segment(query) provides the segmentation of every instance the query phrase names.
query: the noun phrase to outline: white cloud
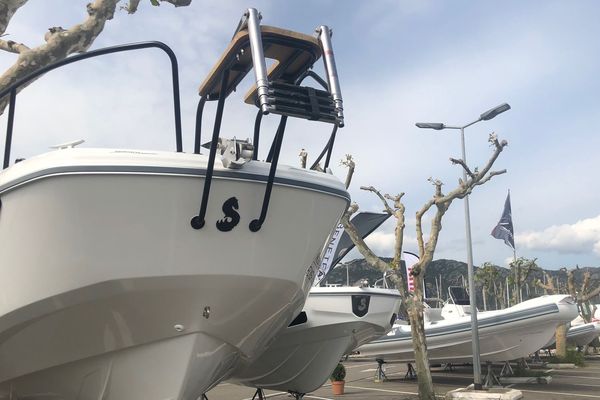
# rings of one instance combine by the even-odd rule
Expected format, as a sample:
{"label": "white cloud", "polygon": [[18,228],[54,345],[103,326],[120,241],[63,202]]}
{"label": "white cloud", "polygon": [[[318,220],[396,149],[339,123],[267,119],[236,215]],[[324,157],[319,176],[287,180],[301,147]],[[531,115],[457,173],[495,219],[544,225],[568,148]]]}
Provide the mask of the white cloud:
{"label": "white cloud", "polygon": [[[393,256],[395,239],[395,234],[393,230],[383,229],[374,232],[364,240],[374,253],[383,257],[389,257]],[[415,237],[409,236],[405,234],[403,240],[403,250],[415,252],[417,248],[417,242]]]}
{"label": "white cloud", "polygon": [[584,253],[593,250],[596,254],[600,255],[600,215],[596,217],[580,220],[572,224],[553,225],[540,231],[530,231],[516,236],[516,241],[521,246],[529,249],[538,250],[546,250],[555,251],[561,253]]}

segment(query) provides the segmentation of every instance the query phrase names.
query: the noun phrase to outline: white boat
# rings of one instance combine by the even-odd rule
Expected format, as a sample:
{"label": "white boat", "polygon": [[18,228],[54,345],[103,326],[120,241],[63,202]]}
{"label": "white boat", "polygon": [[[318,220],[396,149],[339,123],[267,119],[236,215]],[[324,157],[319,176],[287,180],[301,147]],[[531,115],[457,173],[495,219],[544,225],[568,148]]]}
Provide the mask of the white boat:
{"label": "white boat", "polygon": [[[578,347],[582,347],[587,345],[600,335],[600,322],[596,321],[588,323],[576,323],[572,322],[567,332],[567,343]],[[551,348],[555,346],[556,341],[554,335],[551,339],[543,348]],[[574,321],[578,321],[577,317]]]}
{"label": "white boat", "polygon": [[281,333],[261,356],[237,369],[230,378],[237,383],[257,388],[287,391],[296,394],[303,394],[314,391],[326,381],[342,356],[349,353],[358,346],[382,335],[390,330],[400,304],[400,297],[397,290],[373,288],[347,287],[315,287],[311,290],[302,313]]}
{"label": "white boat", "polygon": [[[249,9],[233,41],[236,48],[226,53],[201,88],[201,106],[206,100],[220,99],[208,157],[200,153],[200,129],[197,125],[195,151],[191,154],[182,153],[178,95],[174,96],[177,152],[77,148],[73,142],[51,152],[9,165],[15,101],[10,106],[4,169],[0,174],[0,399],[102,399],[107,400],[196,399],[226,376],[240,360],[256,358],[301,309],[313,279],[324,244],[350,201],[343,184],[330,174],[277,165],[284,125],[278,132],[267,162],[257,161],[257,148],[246,141],[219,139],[223,101],[258,59],[250,56],[250,40],[262,47],[257,10]],[[278,78],[286,82],[305,72],[322,52],[322,40],[274,28],[262,29],[278,42],[269,48],[271,52],[303,43],[309,46],[295,55],[295,71],[275,67],[261,83],[259,97],[267,81]],[[56,63],[55,67],[91,56],[144,46],[166,48],[152,43],[97,50]],[[230,71],[235,80],[212,84],[214,74],[226,76]],[[261,99],[261,109],[277,115],[270,101]],[[335,129],[341,125],[341,109],[333,107]]]}
{"label": "white boat", "polygon": [[567,342],[576,346],[582,347],[587,345],[600,335],[600,322],[591,322],[578,325],[571,326],[567,332]]}
{"label": "white boat", "polygon": [[[482,361],[506,361],[524,357],[540,349],[554,334],[557,325],[571,320],[577,313],[576,303],[569,295],[552,295],[532,299],[502,310],[482,312],[478,313],[480,348],[480,357]],[[448,301],[439,313],[434,309],[425,325],[425,330],[429,360],[444,363],[465,363],[472,362],[472,351],[470,313],[467,297],[456,302]],[[414,356],[410,326],[396,324],[390,333],[357,349],[361,357],[371,357],[389,360],[410,362],[414,360]]]}

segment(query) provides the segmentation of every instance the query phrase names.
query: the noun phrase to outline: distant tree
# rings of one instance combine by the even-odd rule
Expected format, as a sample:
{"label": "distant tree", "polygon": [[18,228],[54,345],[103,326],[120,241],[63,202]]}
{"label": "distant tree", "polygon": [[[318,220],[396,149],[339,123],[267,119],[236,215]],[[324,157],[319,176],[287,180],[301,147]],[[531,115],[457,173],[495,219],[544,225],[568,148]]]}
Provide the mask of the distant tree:
{"label": "distant tree", "polygon": [[501,308],[505,308],[504,289],[504,285],[502,282],[498,282],[501,277],[499,271],[500,267],[489,262],[484,262],[475,273],[475,280],[482,284],[482,295],[484,303],[484,310],[487,310],[487,298],[492,293],[495,304],[495,309]]}
{"label": "distant tree", "polygon": [[537,258],[532,260],[522,257],[520,257],[509,264],[510,272],[508,280],[510,285],[514,287],[514,289],[512,296],[513,305],[523,301],[523,287],[527,281],[531,273],[540,269],[536,263]]}
{"label": "distant tree", "polygon": [[[87,4],[87,17],[83,22],[68,29],[59,26],[49,28],[44,37],[46,43],[35,47],[30,47],[16,40],[5,40],[7,28],[12,17],[29,0],[0,0],[0,49],[18,55],[16,62],[7,70],[0,75],[0,90],[35,71],[47,65],[65,58],[73,53],[86,52],[103,30],[106,22],[113,18],[117,5],[121,0],[95,0]],[[188,6],[192,0],[150,0],[151,4],[157,6],[162,2],[170,3],[176,6]],[[121,7],[130,14],[135,13],[141,0],[131,0]],[[0,99],[0,114],[2,114],[8,103],[7,98]],[[20,91],[26,86],[21,86]]]}
{"label": "distant tree", "polygon": [[[587,270],[583,272],[583,277],[581,285],[577,285],[575,279],[575,270],[567,270],[567,283],[569,294],[576,299],[580,313],[585,322],[591,322],[595,312],[596,306],[589,303],[591,299],[600,294],[600,285],[597,281],[595,284],[591,284],[591,272]],[[576,267],[578,271],[580,269]]]}
{"label": "distant tree", "polygon": [[[353,203],[341,220],[347,232],[359,251],[368,263],[382,271],[391,270],[391,280],[400,293],[407,308],[411,328],[420,399],[425,400],[432,400],[436,399],[429,367],[423,313],[424,304],[423,281],[427,267],[432,261],[442,227],[442,219],[454,200],[463,198],[472,192],[474,188],[487,182],[493,177],[507,171],[490,171],[492,166],[507,144],[506,140],[500,141],[493,132],[489,137],[489,141],[493,148],[492,156],[482,170],[471,170],[463,161],[451,158],[451,162],[462,166],[468,177],[466,182],[461,179],[458,186],[445,195],[442,191],[442,182],[436,179],[428,178],[434,187],[434,194],[416,214],[416,233],[420,260],[413,267],[411,274],[414,279],[414,292],[408,293],[404,280],[400,261],[402,252],[405,223],[405,207],[402,202],[403,192],[393,196],[388,194],[384,195],[373,186],[360,188],[373,193],[381,200],[385,211],[396,219],[394,250],[394,256],[390,262],[386,262],[379,257],[367,246],[350,220],[351,215],[358,210],[358,205]],[[421,220],[429,211],[433,212],[428,238],[426,240]],[[345,162],[352,166],[349,172],[353,172],[355,165],[347,155]],[[350,185],[350,179],[346,179],[346,185]]]}
{"label": "distant tree", "polygon": [[[560,358],[566,358],[567,348],[566,337],[569,325],[569,323],[559,325],[556,329],[555,334],[555,338],[556,356]],[[556,288],[553,278],[545,271],[543,271],[546,283],[542,283],[539,279],[536,281],[536,285],[544,289],[545,293],[548,295],[558,294],[559,292]]]}

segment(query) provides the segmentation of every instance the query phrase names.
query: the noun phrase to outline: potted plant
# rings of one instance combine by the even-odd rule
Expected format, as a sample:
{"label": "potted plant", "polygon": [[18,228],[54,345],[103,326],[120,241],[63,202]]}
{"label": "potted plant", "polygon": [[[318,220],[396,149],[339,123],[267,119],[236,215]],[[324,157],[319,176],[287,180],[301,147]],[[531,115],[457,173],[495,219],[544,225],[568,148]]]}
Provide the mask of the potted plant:
{"label": "potted plant", "polygon": [[344,365],[339,362],[332,373],[330,377],[332,384],[332,390],[334,395],[344,395],[344,385],[345,383],[344,379],[346,375],[346,371]]}

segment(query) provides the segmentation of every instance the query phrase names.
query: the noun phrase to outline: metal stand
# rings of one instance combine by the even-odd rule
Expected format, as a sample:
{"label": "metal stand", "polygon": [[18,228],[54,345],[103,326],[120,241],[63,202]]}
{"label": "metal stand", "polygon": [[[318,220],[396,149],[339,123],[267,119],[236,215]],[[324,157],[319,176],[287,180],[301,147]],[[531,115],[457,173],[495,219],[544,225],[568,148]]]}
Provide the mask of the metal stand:
{"label": "metal stand", "polygon": [[294,399],[298,400],[302,400],[304,398],[305,394],[304,393],[300,393],[291,391],[289,393]]}
{"label": "metal stand", "polygon": [[527,370],[531,369],[530,368],[528,364],[526,359],[525,358],[521,358],[518,362],[518,363],[522,369]]}
{"label": "metal stand", "polygon": [[454,367],[452,363],[446,363],[448,364],[444,364],[444,366],[443,370],[446,372],[452,372],[454,371]]}
{"label": "metal stand", "polygon": [[503,377],[514,376],[514,372],[509,362],[510,361],[505,361],[505,362],[502,369],[500,373],[500,376]]}
{"label": "metal stand", "polygon": [[417,379],[417,373],[411,363],[407,363],[407,365],[408,369],[406,374],[405,375],[405,379],[412,380]]}
{"label": "metal stand", "polygon": [[486,361],[487,370],[486,377],[485,375],[483,386],[487,388],[493,387],[496,386],[502,386],[498,377],[494,372],[492,367],[492,363],[488,361],[487,363]]}
{"label": "metal stand", "polygon": [[207,395],[203,393],[201,397],[202,400],[208,400],[207,396],[205,396]]}
{"label": "metal stand", "polygon": [[257,388],[257,389],[253,397],[252,396],[252,400],[265,400],[266,398],[266,397],[262,388]]}
{"label": "metal stand", "polygon": [[384,368],[385,361],[382,359],[376,359],[378,365],[376,369],[376,372],[374,382],[379,383],[387,381],[388,379],[385,373],[385,366]]}

